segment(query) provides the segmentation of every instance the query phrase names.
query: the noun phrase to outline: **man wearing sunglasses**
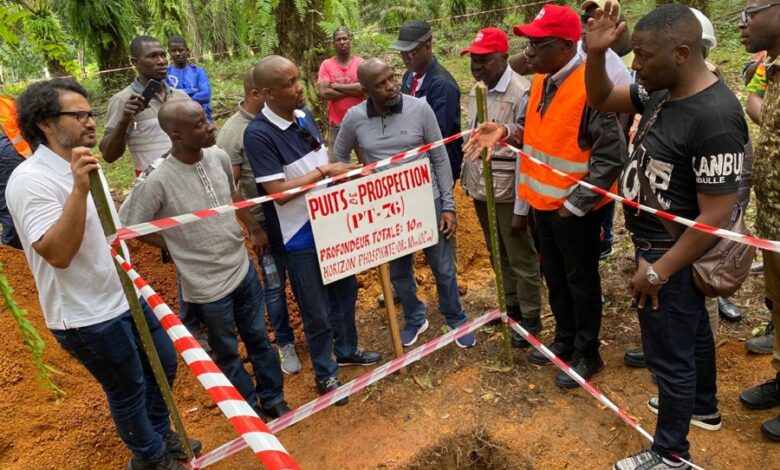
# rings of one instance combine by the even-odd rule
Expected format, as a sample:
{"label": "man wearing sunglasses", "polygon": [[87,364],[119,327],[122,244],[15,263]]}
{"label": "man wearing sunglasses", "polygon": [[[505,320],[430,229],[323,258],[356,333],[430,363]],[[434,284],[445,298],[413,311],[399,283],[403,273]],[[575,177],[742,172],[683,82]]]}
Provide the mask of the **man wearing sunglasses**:
{"label": "man wearing sunglasses", "polygon": [[[432,50],[432,27],[425,21],[411,20],[404,23],[399,30],[398,40],[391,44],[391,48],[399,51],[407,69],[401,82],[401,92],[411,96],[425,99],[433,110],[442,136],[447,137],[461,132],[460,111],[460,89],[454,78],[436,59]],[[463,154],[462,148],[463,140],[458,139],[444,146],[450,162],[452,177],[455,181],[460,177]]]}
{"label": "man wearing sunglasses", "polygon": [[[528,63],[535,73],[529,93],[524,98],[525,111],[516,122],[504,124],[483,123],[465,146],[467,158],[477,159],[484,147],[491,154],[495,144],[505,138],[522,143],[525,152],[557,169],[611,192],[616,192],[615,182],[620,173],[627,150],[624,132],[615,114],[593,110],[586,102],[583,59],[579,56],[577,43],[581,36],[581,17],[571,8],[547,4],[530,24],[514,26],[515,34],[529,39],[525,53]],[[550,172],[524,158],[520,158],[517,174],[518,199],[514,211],[516,221],[529,213],[529,205],[533,210],[539,240],[543,274],[548,287],[550,305],[556,321],[556,335],[550,349],[587,380],[605,367],[599,352],[602,305],[600,277],[598,272],[600,227],[603,219],[603,208],[610,200]],[[562,388],[575,388],[579,385],[560,371],[554,380]],[[535,364],[550,363],[539,351],[532,350],[528,359]]]}
{"label": "man wearing sunglasses", "polygon": [[[780,53],[780,1],[748,0],[746,9],[742,12],[740,25],[742,42],[748,52],[755,53],[766,49],[767,56],[764,62],[766,83],[760,117],[760,131],[754,146],[753,179],[757,205],[756,226],[757,236],[774,240],[780,239],[780,146],[780,76],[778,60]],[[741,401],[750,409],[765,409],[780,406],[780,336],[775,333],[774,338],[772,365],[776,373],[775,378],[744,391],[740,396]],[[780,253],[763,250],[765,294],[772,302],[772,321],[776,328],[780,323]],[[780,415],[763,423],[761,427],[762,433],[772,440],[780,441]]]}
{"label": "man wearing sunglasses", "polygon": [[[11,176],[7,188],[8,205],[38,289],[40,304],[48,327],[60,345],[77,359],[102,386],[118,434],[132,454],[128,469],[133,470],[185,470],[177,459],[186,459],[175,433],[171,431],[168,413],[134,327],[129,308],[95,208],[90,197],[89,173],[99,170],[99,159],[90,149],[95,146],[96,126],[86,90],[75,81],[62,79],[34,83],[19,98],[19,121],[22,134],[34,150],[33,155],[18,166]],[[139,299],[166,376],[172,387],[176,375],[177,359],[173,344],[144,300]],[[202,446],[193,440],[193,449],[197,453]],[[112,215],[116,216],[113,204],[109,204]]]}
{"label": "man wearing sunglasses", "polygon": [[[354,275],[327,285],[323,285],[311,226],[305,199],[302,192],[263,204],[270,242],[284,245],[288,271],[294,294],[300,310],[317,386],[320,393],[324,394],[339,387],[338,371],[340,366],[371,365],[381,360],[381,353],[359,349],[355,320],[355,304],[357,297],[357,281]],[[341,174],[359,166],[355,164],[338,162],[330,163],[312,114],[305,106],[306,102],[297,68],[294,63],[284,57],[274,55],[263,58],[256,64],[253,73],[253,84],[266,104],[247,127],[244,134],[244,148],[261,195],[277,193]],[[336,405],[345,405],[349,399],[343,398]]]}

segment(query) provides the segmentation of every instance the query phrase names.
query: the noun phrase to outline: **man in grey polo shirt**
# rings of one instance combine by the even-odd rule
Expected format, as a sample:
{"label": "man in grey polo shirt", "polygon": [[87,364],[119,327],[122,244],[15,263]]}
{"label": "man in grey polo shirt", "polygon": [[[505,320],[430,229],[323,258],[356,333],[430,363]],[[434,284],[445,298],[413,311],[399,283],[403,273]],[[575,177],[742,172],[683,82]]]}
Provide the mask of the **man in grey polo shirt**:
{"label": "man in grey polo shirt", "polygon": [[[400,152],[443,139],[434,112],[425,100],[401,94],[394,70],[380,59],[370,59],[362,63],[358,69],[358,79],[368,96],[367,100],[349,110],[344,118],[340,132],[335,144],[334,155],[337,160],[348,163],[351,150],[357,143],[363,151],[364,163],[370,163],[388,158]],[[440,309],[449,328],[456,328],[467,321],[467,315],[461,303],[457,282],[453,252],[450,240],[456,229],[455,203],[452,190],[453,182],[449,159],[443,147],[438,147],[416,158],[429,157],[432,169],[434,198],[441,233],[437,245],[425,249],[424,253],[436,279]],[[400,336],[404,346],[411,346],[416,342],[418,335],[428,328],[425,305],[417,298],[413,267],[413,255],[408,255],[390,262],[391,280],[399,295],[404,312],[405,326]],[[470,333],[455,341],[460,347],[467,348],[476,345],[475,335]]]}
{"label": "man in grey polo shirt", "polygon": [[[263,316],[263,295],[254,265],[249,258],[235,214],[227,213],[139,238],[142,242],[170,250],[172,258],[180,268],[182,293],[191,310],[208,328],[208,341],[216,356],[216,363],[249,404],[270,418],[276,418],[289,411],[283,392],[283,380],[278,357],[269,340]],[[216,133],[214,126],[207,121],[203,108],[196,101],[170,101],[161,107],[159,114],[161,127],[171,137],[172,145],[169,157],[161,160],[154,170],[138,180],[120,210],[120,219],[127,225],[220,206],[243,199],[235,190],[229,156],[215,145]],[[248,230],[252,247],[259,253],[267,246],[267,236],[245,209],[237,214]],[[244,342],[255,377],[255,383],[244,367],[239,353],[237,331]]]}
{"label": "man in grey polo shirt", "polygon": [[[164,80],[166,76],[168,63],[167,54],[157,39],[150,36],[138,36],[130,42],[131,61],[139,76],[128,86],[113,96],[108,100],[105,122],[105,134],[99,145],[104,160],[111,164],[121,157],[127,147],[132,157],[137,175],[171,148],[171,141],[160,127],[157,117],[158,112],[163,103],[169,100],[190,100],[189,96],[184,91],[169,87]],[[146,106],[141,95],[150,78],[162,83],[161,93],[154,95]]]}
{"label": "man in grey polo shirt", "polygon": [[[252,66],[243,79],[244,98],[238,105],[238,110],[224,123],[217,136],[217,146],[224,150],[230,157],[234,179],[238,184],[241,194],[246,198],[254,198],[259,196],[255,179],[244,149],[244,132],[251,121],[264,105],[264,100],[254,85]],[[263,255],[270,255],[280,280],[275,285],[264,276],[264,289],[266,309],[275,334],[275,341],[279,349],[282,371],[287,374],[295,374],[300,372],[301,367],[294,344],[294,332],[290,325],[285,291],[286,275],[286,267],[283,244],[278,244],[271,240],[269,248]],[[267,228],[262,206],[258,204],[249,208],[251,214],[265,231]]]}

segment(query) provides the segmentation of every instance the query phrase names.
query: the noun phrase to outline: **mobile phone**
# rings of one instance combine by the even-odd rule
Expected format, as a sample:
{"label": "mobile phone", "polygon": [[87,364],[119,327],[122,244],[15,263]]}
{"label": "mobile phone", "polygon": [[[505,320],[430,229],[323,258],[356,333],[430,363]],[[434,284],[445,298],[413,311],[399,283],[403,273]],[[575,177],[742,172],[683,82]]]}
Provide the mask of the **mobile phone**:
{"label": "mobile phone", "polygon": [[144,89],[141,96],[144,102],[144,105],[148,105],[150,101],[155,94],[158,94],[162,87],[161,82],[150,78]]}

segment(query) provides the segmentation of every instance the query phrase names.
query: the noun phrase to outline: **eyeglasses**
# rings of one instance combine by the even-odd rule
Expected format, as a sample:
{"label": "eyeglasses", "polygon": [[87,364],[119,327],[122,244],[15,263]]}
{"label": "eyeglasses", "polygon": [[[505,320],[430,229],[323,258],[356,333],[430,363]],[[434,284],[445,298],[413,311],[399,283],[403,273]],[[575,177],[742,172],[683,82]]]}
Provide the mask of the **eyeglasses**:
{"label": "eyeglasses", "polygon": [[408,59],[413,59],[414,57],[421,49],[425,44],[426,43],[421,43],[419,46],[412,50],[408,51],[402,51],[401,54]]}
{"label": "eyeglasses", "polygon": [[530,41],[527,43],[527,47],[538,51],[559,41],[559,38],[555,38],[545,41]]}
{"label": "eyeglasses", "polygon": [[91,111],[62,111],[53,115],[56,116],[61,116],[65,115],[74,117],[76,120],[82,124],[87,124],[90,119],[96,120],[95,114]]}
{"label": "eyeglasses", "polygon": [[774,6],[780,5],[780,2],[774,2],[766,5],[749,8],[744,9],[741,13],[740,19],[741,23],[745,24],[757,13],[763,10],[769,9]]}
{"label": "eyeglasses", "polygon": [[319,151],[322,145],[316,137],[314,137],[308,129],[302,125],[299,124],[298,128],[298,132],[310,147],[312,151]]}

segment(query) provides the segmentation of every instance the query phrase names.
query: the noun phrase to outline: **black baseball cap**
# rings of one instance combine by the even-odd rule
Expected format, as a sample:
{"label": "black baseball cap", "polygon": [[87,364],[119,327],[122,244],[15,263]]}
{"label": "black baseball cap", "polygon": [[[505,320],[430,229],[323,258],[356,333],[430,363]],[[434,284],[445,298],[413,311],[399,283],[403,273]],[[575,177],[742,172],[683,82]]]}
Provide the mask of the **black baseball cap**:
{"label": "black baseball cap", "polygon": [[404,22],[399,31],[398,40],[391,44],[390,48],[403,52],[414,50],[422,43],[432,39],[431,25],[424,21],[414,20]]}

